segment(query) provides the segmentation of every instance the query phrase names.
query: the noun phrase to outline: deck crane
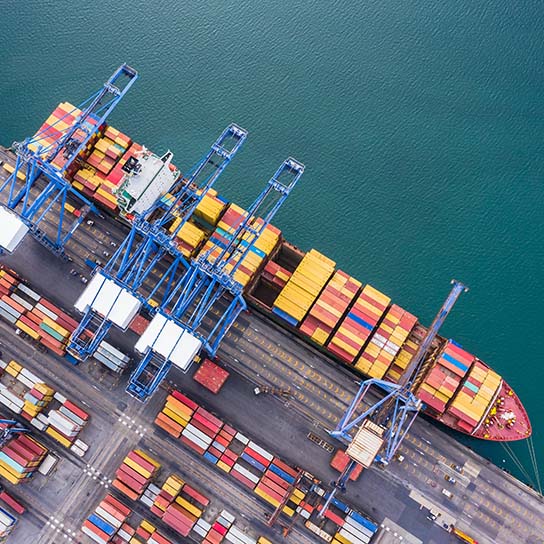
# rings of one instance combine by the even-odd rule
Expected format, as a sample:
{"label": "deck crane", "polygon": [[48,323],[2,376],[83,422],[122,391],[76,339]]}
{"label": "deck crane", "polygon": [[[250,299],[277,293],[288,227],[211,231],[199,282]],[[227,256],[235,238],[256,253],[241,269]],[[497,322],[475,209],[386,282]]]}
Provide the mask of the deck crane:
{"label": "deck crane", "polygon": [[24,427],[18,425],[16,421],[4,419],[0,419],[0,449],[15,435],[23,433],[27,433],[30,431]]}
{"label": "deck crane", "polygon": [[[106,120],[110,114],[138,78],[138,73],[128,65],[124,64],[119,67],[102,87],[76,108],[63,116],[52,125],[21,142],[14,142],[13,147],[17,156],[14,171],[0,187],[0,193],[7,195],[5,204],[0,205],[0,222],[2,226],[0,234],[0,252],[13,252],[28,232],[56,255],[66,258],[63,248],[89,211],[97,212],[94,204],[72,186],[66,177],[66,172]],[[69,194],[83,203],[81,215],[65,229],[65,205]],[[45,233],[44,223],[50,223],[56,232],[52,235]],[[66,120],[75,114],[76,120],[70,125]],[[38,179],[44,180],[45,186],[38,184]]]}
{"label": "deck crane", "polygon": [[139,400],[146,401],[160,384],[173,364],[185,372],[203,347],[210,356],[214,356],[222,339],[238,316],[247,307],[243,297],[243,286],[233,278],[236,270],[303,174],[304,166],[290,157],[283,162],[239,224],[233,227],[223,242],[214,242],[211,248],[195,259],[183,278],[170,292],[136,345],[136,350],[144,356],[130,378],[127,392]]}
{"label": "deck crane", "polygon": [[[366,468],[372,464],[383,448],[384,452],[380,457],[380,461],[386,466],[394,457],[396,452],[424,405],[414,394],[414,384],[431,346],[445,320],[462,292],[468,291],[468,287],[456,280],[451,280],[452,287],[448,296],[425,334],[409,364],[398,383],[373,378],[361,382],[359,389],[337,426],[330,434],[348,445],[347,453],[351,459],[337,480],[333,483],[333,487],[320,511],[323,516],[338,490],[343,491],[358,461]],[[358,414],[358,410],[373,384],[386,392],[385,396]],[[349,434],[357,428],[355,436]]]}
{"label": "deck crane", "polygon": [[[84,315],[80,323],[71,336],[68,351],[79,360],[84,360],[94,353],[113,325],[125,330],[143,305],[150,311],[154,310],[150,302],[160,290],[163,297],[168,295],[170,289],[190,266],[175,242],[178,233],[192,215],[198,205],[233,158],[246,139],[248,132],[232,123],[223,132],[186,178],[180,177],[170,189],[170,196],[153,202],[146,210],[133,218],[130,232],[104,267],[96,272],[75,305]],[[168,262],[166,270],[161,272],[150,293],[144,293],[141,289],[144,283],[153,273],[157,274],[157,266]],[[138,164],[134,163],[130,168],[138,170]],[[169,232],[167,227],[175,225],[175,229]],[[162,160],[169,161],[170,157],[165,156]],[[164,168],[169,172],[166,163]]]}

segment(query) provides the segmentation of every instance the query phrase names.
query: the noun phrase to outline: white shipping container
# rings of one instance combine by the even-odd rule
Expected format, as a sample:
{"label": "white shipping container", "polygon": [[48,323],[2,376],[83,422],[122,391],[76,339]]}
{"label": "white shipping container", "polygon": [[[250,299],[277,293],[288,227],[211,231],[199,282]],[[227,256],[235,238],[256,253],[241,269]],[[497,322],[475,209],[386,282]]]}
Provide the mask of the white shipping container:
{"label": "white shipping container", "polygon": [[[0,308],[2,312],[2,315],[11,322],[15,322],[22,314],[10,306],[5,302],[1,300],[0,301]],[[11,321],[14,317],[15,321]]]}
{"label": "white shipping container", "polygon": [[234,438],[238,440],[245,445],[247,445],[249,442],[249,438],[248,438],[239,432],[238,431]]}
{"label": "white shipping container", "polygon": [[19,381],[27,387],[27,388],[32,389],[32,386],[33,388],[35,382],[32,381],[25,376],[21,373],[19,373],[17,377],[18,382]]}
{"label": "white shipping container", "polygon": [[131,535],[124,530],[123,529],[119,529],[118,533],[117,531],[118,536],[119,536],[125,540],[125,541],[129,542],[132,537],[131,536]]}
{"label": "white shipping container", "polygon": [[160,493],[161,489],[156,485],[152,483],[150,483],[147,489],[154,494],[157,495]]}
{"label": "white shipping container", "polygon": [[24,284],[23,283],[19,283],[17,287],[17,289],[21,291],[31,298],[34,299],[38,303],[41,298],[41,296],[37,293]]}
{"label": "white shipping container", "polygon": [[0,395],[11,401],[14,404],[21,408],[24,406],[24,400],[20,399],[17,395],[13,394],[9,389],[3,389],[0,393]]}
{"label": "white shipping container", "polygon": [[72,445],[70,448],[71,451],[73,451],[73,453],[80,457],[84,457],[84,456],[86,452],[85,452],[79,448]]}
{"label": "white shipping container", "polygon": [[34,308],[34,305],[28,302],[19,296],[15,293],[11,293],[10,298],[22,306],[26,309],[30,311]]}
{"label": "white shipping container", "polygon": [[48,426],[49,425],[42,422],[36,418],[32,418],[29,423],[40,431],[44,431]]}
{"label": "white shipping container", "polygon": [[346,521],[345,527],[349,526],[370,537],[372,537],[374,533],[370,530],[362,525],[354,519],[348,516],[345,521]]}
{"label": "white shipping container", "polygon": [[369,537],[361,533],[357,532],[358,533],[348,531],[345,526],[338,531],[340,535],[349,540],[355,544],[367,544],[371,541]]}
{"label": "white shipping container", "polygon": [[0,369],[5,369],[8,365],[8,363],[0,359]]}
{"label": "white shipping container", "polygon": [[82,427],[87,423],[87,420],[84,420],[78,416],[70,410],[65,406],[64,405],[59,408],[59,412],[61,413],[73,422]]}
{"label": "white shipping container", "polygon": [[58,320],[58,315],[53,312],[44,306],[40,303],[39,303],[34,307],[38,310],[54,321]]}
{"label": "white shipping container", "polygon": [[26,368],[23,368],[21,372],[26,378],[33,382],[33,384],[39,383],[43,383],[41,379]]}
{"label": "white shipping container", "polygon": [[98,506],[95,511],[95,514],[114,527],[118,529],[122,524],[122,521],[119,520],[110,514],[102,508]]}
{"label": "white shipping container", "polygon": [[208,436],[190,423],[189,423],[182,432],[182,436],[183,435],[187,432],[189,432],[198,437],[208,446],[213,442],[213,439]]}
{"label": "white shipping container", "polygon": [[58,392],[55,392],[54,395],[54,399],[58,401],[62,404],[64,404],[67,400],[67,398],[65,396]]}
{"label": "white shipping container", "polygon": [[104,365],[111,370],[117,373],[122,371],[124,369],[120,365],[115,362],[112,361],[99,352],[95,352],[93,356],[95,359]]}
{"label": "white shipping container", "polygon": [[81,531],[91,538],[93,541],[98,543],[99,544],[107,544],[107,541],[106,541],[102,539],[88,528],[84,526],[81,526]]}
{"label": "white shipping container", "polygon": [[250,448],[256,452],[269,461],[272,461],[274,456],[252,441],[250,441],[248,445]]}
{"label": "white shipping container", "polygon": [[103,340],[99,345],[98,350],[103,350],[108,352],[116,358],[122,361],[129,362],[129,356],[120,351],[116,348],[110,344]]}
{"label": "white shipping container", "polygon": [[14,325],[17,321],[19,317],[14,316],[7,312],[2,308],[0,308],[0,317],[1,317],[10,323]]}
{"label": "white shipping container", "polygon": [[191,441],[200,448],[205,449],[209,446],[209,444],[205,442],[200,438],[190,431],[186,427],[182,433],[183,437],[184,436],[189,440]]}
{"label": "white shipping container", "polygon": [[206,534],[211,528],[211,524],[202,518],[199,518],[197,521],[195,526],[198,526],[204,530],[205,530]]}
{"label": "white shipping container", "polygon": [[200,536],[204,538],[205,537],[206,537],[208,531],[199,526],[195,524],[192,529],[195,532]]}
{"label": "white shipping container", "polygon": [[77,439],[74,443],[75,445],[84,451],[87,451],[89,447],[90,446],[81,440],[82,439]]}
{"label": "white shipping container", "polygon": [[257,541],[253,538],[247,535],[242,531],[233,525],[227,534],[227,539],[229,535],[233,536],[238,539],[236,541],[241,542],[245,544],[256,544]]}
{"label": "white shipping container", "polygon": [[259,477],[255,475],[245,468],[237,463],[236,462],[233,468],[234,469],[241,474],[256,484],[258,483],[259,479]]}
{"label": "white shipping container", "polygon": [[142,495],[139,500],[144,504],[150,508],[153,506],[154,500],[144,495]]}

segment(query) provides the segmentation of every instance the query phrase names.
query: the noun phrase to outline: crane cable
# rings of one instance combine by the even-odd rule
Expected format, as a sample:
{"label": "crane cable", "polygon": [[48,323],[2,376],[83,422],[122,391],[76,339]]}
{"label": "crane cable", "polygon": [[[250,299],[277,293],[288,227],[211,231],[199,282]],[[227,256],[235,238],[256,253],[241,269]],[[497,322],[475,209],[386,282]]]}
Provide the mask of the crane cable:
{"label": "crane cable", "polygon": [[532,487],[536,488],[535,482],[533,480],[519,459],[514,452],[512,448],[508,443],[504,442],[500,442],[501,445],[510,457],[516,466],[525,477]]}
{"label": "crane cable", "polygon": [[536,453],[532,436],[527,439],[527,445],[533,469],[535,475],[539,493],[542,495],[542,489],[540,476],[538,466],[537,460]]}

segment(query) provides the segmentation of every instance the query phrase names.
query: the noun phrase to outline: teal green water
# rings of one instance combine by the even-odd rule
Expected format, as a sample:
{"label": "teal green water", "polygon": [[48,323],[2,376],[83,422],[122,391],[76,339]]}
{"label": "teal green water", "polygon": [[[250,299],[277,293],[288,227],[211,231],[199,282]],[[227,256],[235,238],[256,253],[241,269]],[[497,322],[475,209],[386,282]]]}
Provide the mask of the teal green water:
{"label": "teal green water", "polygon": [[[443,330],[503,374],[523,400],[533,421],[536,450],[544,449],[542,318],[544,127],[543,117],[544,49],[542,38],[544,13],[540,1],[496,2],[405,0],[255,2],[219,0],[185,2],[162,0],[153,3],[136,0],[126,4],[103,0],[91,2],[14,0],[3,3],[0,39],[0,142],[7,144],[31,134],[60,100],[80,101],[91,93],[124,60],[139,70],[141,77],[112,117],[112,123],[157,152],[171,148],[183,170],[196,161],[227,124],[233,120],[250,131],[248,142],[221,179],[220,190],[228,197],[247,205],[285,157],[292,155],[306,164],[306,173],[276,220],[288,238],[305,249],[317,247],[362,281],[370,282],[429,324],[446,295],[451,277],[463,280],[471,289],[458,303]],[[500,446],[470,441],[473,448],[514,472]],[[517,444],[515,450],[529,467],[526,445]]]}

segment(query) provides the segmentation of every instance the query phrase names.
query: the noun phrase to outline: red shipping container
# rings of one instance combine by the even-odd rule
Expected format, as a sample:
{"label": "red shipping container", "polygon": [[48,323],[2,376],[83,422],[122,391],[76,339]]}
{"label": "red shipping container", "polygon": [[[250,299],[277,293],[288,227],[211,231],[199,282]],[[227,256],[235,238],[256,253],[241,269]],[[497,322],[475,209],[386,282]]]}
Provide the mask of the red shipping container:
{"label": "red shipping container", "polygon": [[186,406],[192,410],[196,410],[199,407],[198,404],[193,401],[175,389],[171,394],[175,398],[181,402]]}

